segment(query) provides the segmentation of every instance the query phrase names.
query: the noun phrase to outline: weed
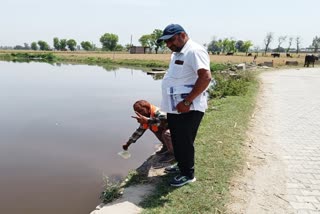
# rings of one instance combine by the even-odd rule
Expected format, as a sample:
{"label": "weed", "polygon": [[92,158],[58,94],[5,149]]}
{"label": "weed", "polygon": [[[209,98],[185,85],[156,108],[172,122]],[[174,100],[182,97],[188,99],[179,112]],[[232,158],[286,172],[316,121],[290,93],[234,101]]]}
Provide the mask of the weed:
{"label": "weed", "polygon": [[116,199],[120,197],[122,194],[122,192],[121,181],[112,181],[106,176],[103,177],[104,183],[104,189],[101,193],[100,198],[103,203],[107,203],[111,202]]}

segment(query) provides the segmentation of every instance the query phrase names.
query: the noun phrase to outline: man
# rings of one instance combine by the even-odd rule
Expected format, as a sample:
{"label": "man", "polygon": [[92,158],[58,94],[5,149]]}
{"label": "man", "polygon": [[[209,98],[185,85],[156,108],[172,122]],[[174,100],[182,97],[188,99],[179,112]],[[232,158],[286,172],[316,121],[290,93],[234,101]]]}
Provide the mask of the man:
{"label": "man", "polygon": [[162,35],[157,41],[158,43],[164,41],[169,49],[173,51],[170,64],[162,82],[162,98],[161,109],[167,113],[168,126],[170,130],[175,157],[177,165],[165,168],[166,173],[176,172],[180,172],[170,183],[171,186],[182,186],[188,183],[196,181],[194,174],[194,141],[196,137],[197,131],[207,106],[207,99],[206,90],[211,80],[210,63],[209,55],[204,47],[192,41],[188,36],[183,27],[177,24],[170,24],[164,30]]}
{"label": "man", "polygon": [[136,142],[145,132],[148,128],[157,137],[162,144],[162,149],[156,152],[156,154],[163,155],[159,160],[160,163],[167,163],[171,162],[175,160],[173,153],[173,151],[170,132],[168,128],[166,113],[162,112],[159,108],[144,100],[139,100],[134,103],[133,108],[137,116],[132,116],[132,118],[135,118],[139,124],[139,126],[126,143],[122,146],[124,150],[128,150],[128,148],[131,144]]}

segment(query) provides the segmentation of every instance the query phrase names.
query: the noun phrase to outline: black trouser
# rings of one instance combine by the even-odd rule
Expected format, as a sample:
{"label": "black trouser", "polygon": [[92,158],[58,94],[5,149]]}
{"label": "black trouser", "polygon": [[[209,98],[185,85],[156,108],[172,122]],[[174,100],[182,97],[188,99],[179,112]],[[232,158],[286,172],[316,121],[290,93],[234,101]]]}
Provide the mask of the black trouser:
{"label": "black trouser", "polygon": [[177,114],[167,114],[168,124],[171,134],[172,141],[174,153],[175,158],[178,164],[181,174],[192,178],[194,177],[194,156],[195,152],[194,147],[194,142],[197,132],[198,128],[203,117],[204,113],[199,111],[191,111],[187,113]]}

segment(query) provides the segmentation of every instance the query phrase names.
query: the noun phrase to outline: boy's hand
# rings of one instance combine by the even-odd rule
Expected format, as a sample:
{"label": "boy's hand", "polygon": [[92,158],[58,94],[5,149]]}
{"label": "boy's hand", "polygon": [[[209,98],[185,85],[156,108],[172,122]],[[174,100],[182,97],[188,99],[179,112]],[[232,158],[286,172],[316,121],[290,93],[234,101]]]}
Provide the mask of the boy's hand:
{"label": "boy's hand", "polygon": [[128,150],[129,145],[127,144],[125,144],[121,147],[125,150]]}
{"label": "boy's hand", "polygon": [[148,122],[148,118],[142,115],[138,112],[135,111],[135,112],[137,116],[133,116],[131,117],[137,119],[137,121],[141,124],[147,124]]}

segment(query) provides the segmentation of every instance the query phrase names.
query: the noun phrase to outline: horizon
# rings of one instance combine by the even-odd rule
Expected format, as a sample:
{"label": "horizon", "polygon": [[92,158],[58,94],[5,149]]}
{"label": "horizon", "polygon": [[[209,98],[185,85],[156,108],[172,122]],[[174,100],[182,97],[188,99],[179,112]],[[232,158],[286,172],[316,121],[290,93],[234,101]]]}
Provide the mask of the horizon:
{"label": "horizon", "polygon": [[[264,39],[268,32],[274,32],[274,39],[270,46],[274,50],[278,45],[277,39],[281,36],[294,37],[300,36],[302,40],[300,46],[309,47],[312,43],[313,38],[320,35],[320,30],[312,26],[313,21],[318,19],[317,14],[317,8],[320,8],[320,1],[312,0],[307,0],[302,3],[298,2],[269,0],[265,2],[257,2],[253,0],[247,0],[240,2],[233,0],[229,0],[221,2],[214,2],[207,0],[198,1],[194,3],[186,3],[180,0],[173,2],[166,0],[138,0],[134,2],[126,0],[109,0],[105,2],[94,0],[88,2],[80,0],[63,1],[59,0],[45,4],[39,0],[30,0],[26,2],[19,0],[4,0],[3,5],[4,10],[0,13],[0,28],[4,29],[0,37],[0,47],[9,46],[13,47],[17,45],[29,44],[43,40],[53,47],[53,38],[66,39],[75,39],[78,45],[83,41],[93,42],[97,47],[101,47],[100,38],[104,33],[112,33],[118,35],[119,39],[118,44],[125,45],[131,43],[136,46],[141,45],[138,41],[142,35],[151,34],[154,29],[164,29],[168,24],[173,23],[181,24],[189,35],[191,39],[202,45],[210,43],[214,36],[218,39],[231,38],[235,40],[251,40],[254,47],[258,45],[261,50],[264,46]],[[288,38],[281,46],[287,47]],[[291,47],[295,46],[294,40]]]}

